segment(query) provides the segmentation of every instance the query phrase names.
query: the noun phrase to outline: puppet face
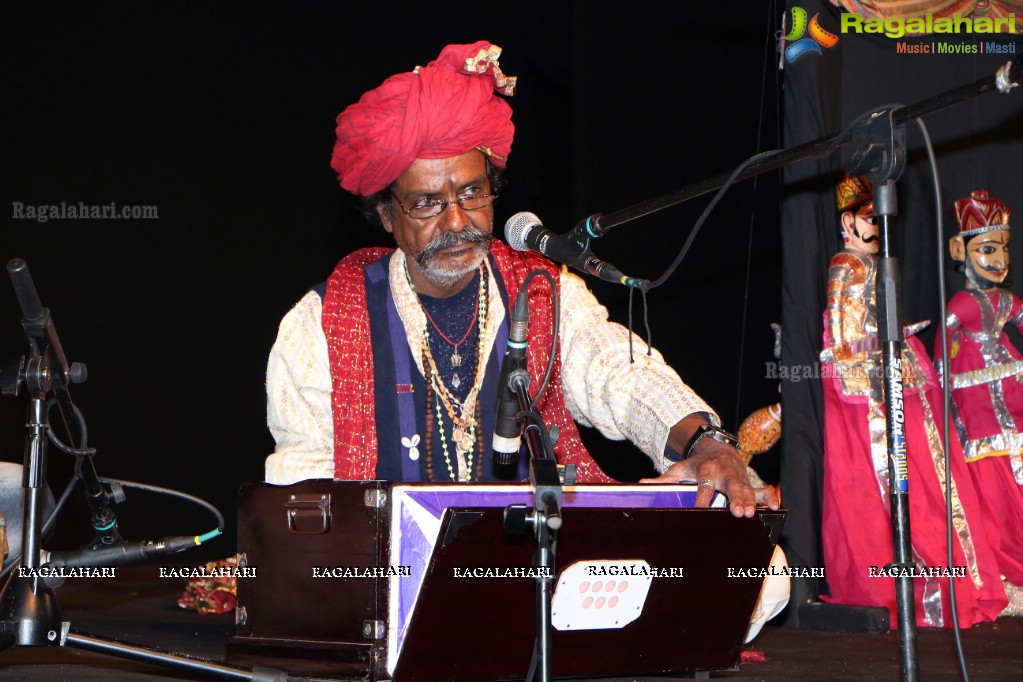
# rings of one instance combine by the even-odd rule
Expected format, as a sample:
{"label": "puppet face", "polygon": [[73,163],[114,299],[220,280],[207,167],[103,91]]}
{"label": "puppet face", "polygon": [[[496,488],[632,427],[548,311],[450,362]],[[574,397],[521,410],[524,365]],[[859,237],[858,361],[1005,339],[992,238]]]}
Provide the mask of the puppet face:
{"label": "puppet face", "polygon": [[846,248],[869,254],[876,254],[880,248],[879,228],[873,212],[873,202],[869,201],[852,210],[842,213],[841,219]]}
{"label": "puppet face", "polygon": [[965,243],[961,236],[953,237],[951,250],[953,259],[965,262],[966,278],[980,289],[1005,284],[1009,271],[1010,257],[1009,250],[1010,234],[1008,228],[981,233],[969,238]]}

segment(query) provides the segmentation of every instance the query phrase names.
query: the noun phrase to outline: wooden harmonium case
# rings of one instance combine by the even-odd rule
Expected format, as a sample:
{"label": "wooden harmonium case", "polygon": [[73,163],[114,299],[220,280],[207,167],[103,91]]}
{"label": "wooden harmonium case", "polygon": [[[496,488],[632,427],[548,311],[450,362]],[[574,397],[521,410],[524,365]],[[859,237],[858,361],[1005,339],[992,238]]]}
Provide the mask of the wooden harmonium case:
{"label": "wooden harmonium case", "polygon": [[[523,679],[529,668],[535,636],[537,570],[533,568],[535,537],[505,532],[504,511],[510,505],[534,506],[529,485],[451,485],[311,480],[292,485],[244,484],[239,493],[238,552],[257,575],[239,580],[236,635],[227,649],[233,663],[275,667],[291,674],[330,679],[443,680]],[[696,486],[582,485],[564,488],[563,525],[557,534],[552,613],[554,675],[591,677],[729,669],[737,664],[741,642],[759,593],[760,581],[727,578],[727,567],[768,567],[785,513],[762,510],[752,519],[733,518],[720,495],[710,509],[692,509]]]}

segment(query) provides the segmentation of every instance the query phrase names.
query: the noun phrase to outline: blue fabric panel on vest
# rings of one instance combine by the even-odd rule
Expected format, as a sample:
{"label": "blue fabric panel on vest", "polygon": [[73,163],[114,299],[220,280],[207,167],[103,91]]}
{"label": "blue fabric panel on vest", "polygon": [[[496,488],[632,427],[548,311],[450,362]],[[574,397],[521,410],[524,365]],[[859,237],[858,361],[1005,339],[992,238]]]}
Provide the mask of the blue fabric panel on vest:
{"label": "blue fabric panel on vest", "polygon": [[[414,434],[402,434],[400,430],[396,371],[392,353],[392,340],[388,322],[388,302],[390,290],[387,274],[388,257],[366,268],[365,281],[373,350],[375,415],[378,447],[376,477],[381,480],[401,481],[410,479],[403,472],[401,436],[410,437]],[[424,388],[421,376],[417,370],[412,372],[414,393],[417,405],[421,404]],[[415,409],[416,433],[425,433],[422,409]],[[411,481],[426,480],[422,457],[420,458],[419,476]],[[405,338],[393,340],[406,347]]]}
{"label": "blue fabric panel on vest", "polygon": [[[414,362],[405,337],[392,333],[388,323],[388,305],[393,306],[387,272],[388,258],[368,267],[365,280],[374,358],[374,396],[376,407],[376,428],[379,447],[376,474],[378,479],[396,481],[427,481],[425,443],[419,442],[418,478],[409,477],[409,462],[405,461],[408,448],[402,446],[401,438],[411,438],[418,434],[421,438],[425,436],[425,381]],[[506,315],[492,351],[481,391],[481,414],[476,417],[482,421],[482,428],[477,437],[483,438],[484,454],[482,480],[490,482],[506,480],[497,478],[493,470],[492,443],[496,419],[497,385],[507,339],[508,324]],[[411,366],[410,379],[415,410],[415,434],[401,432],[399,413],[399,396],[396,390],[397,377],[394,358],[395,344],[400,344],[400,350],[407,354]],[[435,478],[440,482],[452,480],[443,456],[438,430],[434,429],[432,448]],[[528,474],[527,456],[520,458],[518,475],[512,480],[524,480]],[[506,287],[491,260],[501,297],[508,308]],[[454,454],[450,441],[450,420],[445,416],[445,427],[452,459]]]}

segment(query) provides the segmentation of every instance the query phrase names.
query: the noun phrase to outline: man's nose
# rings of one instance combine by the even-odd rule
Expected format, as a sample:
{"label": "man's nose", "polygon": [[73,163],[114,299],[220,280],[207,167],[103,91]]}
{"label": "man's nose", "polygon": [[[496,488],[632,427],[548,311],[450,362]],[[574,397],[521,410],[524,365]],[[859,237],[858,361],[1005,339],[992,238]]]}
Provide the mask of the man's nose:
{"label": "man's nose", "polygon": [[451,201],[444,209],[441,215],[442,224],[447,231],[457,233],[462,231],[469,223],[469,219],[467,213],[457,201]]}

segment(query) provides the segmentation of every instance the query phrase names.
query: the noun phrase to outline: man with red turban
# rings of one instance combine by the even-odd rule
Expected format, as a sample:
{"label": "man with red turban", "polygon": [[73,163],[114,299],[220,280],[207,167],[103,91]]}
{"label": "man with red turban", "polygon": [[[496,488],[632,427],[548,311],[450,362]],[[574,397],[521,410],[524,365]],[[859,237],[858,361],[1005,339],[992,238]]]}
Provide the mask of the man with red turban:
{"label": "man with red turban", "polygon": [[[539,269],[549,274],[561,298],[558,344],[544,391],[535,405],[556,439],[554,450],[559,462],[576,466],[578,483],[611,481],[584,448],[575,422],[597,428],[609,439],[629,439],[652,459],[664,482],[698,481],[696,505],[708,506],[716,489],[726,495],[733,515],[751,517],[760,502],[779,508],[775,490],[752,487],[732,437],[718,427],[719,418],[654,351],[630,361],[628,331],[613,322],[580,279],[536,254],[518,252],[493,239],[494,203],[501,189],[500,173],[511,150],[514,129],[505,96],[513,94],[516,80],[500,71],[498,46],[484,42],[448,46],[427,66],[393,76],[338,115],[332,165],[343,188],[362,197],[368,214],[395,238],[398,249],[363,249],[343,258],[325,284],[309,292],[284,318],[267,367],[268,423],[278,445],[266,462],[266,479],[273,484],[312,479],[472,482],[525,477],[525,456],[516,471],[499,471],[492,457],[500,367],[509,336],[508,310],[529,274]],[[553,301],[548,283],[537,277],[528,285],[529,313],[528,369],[533,393],[544,381],[553,339]],[[764,592],[748,637],[788,602],[788,579],[772,578]],[[779,549],[774,563],[785,565]]]}
{"label": "man with red turban", "polygon": [[[779,505],[772,492],[752,489],[741,460],[714,413],[655,352],[630,363],[627,330],[613,323],[580,279],[536,254],[518,253],[492,237],[495,200],[500,191],[500,173],[511,150],[514,129],[505,96],[513,93],[516,81],[498,68],[499,48],[486,42],[447,46],[431,64],[390,78],[337,116],[337,140],[331,162],[343,188],[362,197],[371,213],[395,239],[398,250],[364,249],[344,258],[324,285],[308,293],[284,318],[268,366],[268,421],[278,446],[266,463],[267,481],[281,483],[313,478],[467,482],[496,480],[491,450],[497,399],[497,378],[508,335],[507,309],[529,273],[539,268],[551,274],[561,296],[560,340],[549,382],[537,405],[547,424],[561,432],[554,448],[560,462],[576,464],[579,482],[610,481],[583,447],[575,422],[596,427],[612,439],[631,439],[658,467],[661,482],[700,481],[697,504],[708,505],[715,489],[727,494],[732,514],[751,517],[758,502]],[[534,389],[541,384],[552,337],[552,301],[547,284],[538,278],[529,286],[530,312],[528,366]]]}

